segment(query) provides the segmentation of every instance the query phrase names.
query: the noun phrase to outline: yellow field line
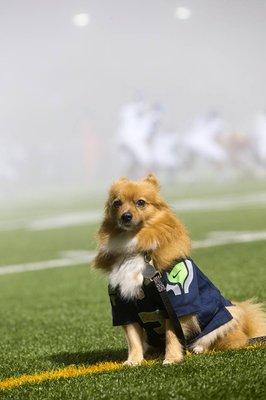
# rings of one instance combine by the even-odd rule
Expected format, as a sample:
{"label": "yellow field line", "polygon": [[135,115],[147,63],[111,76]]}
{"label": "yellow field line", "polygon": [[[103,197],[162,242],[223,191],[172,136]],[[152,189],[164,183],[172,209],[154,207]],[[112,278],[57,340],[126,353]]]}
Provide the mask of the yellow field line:
{"label": "yellow field line", "polygon": [[[74,366],[75,365],[71,366],[60,369],[48,371],[44,371],[39,373],[33,374],[26,374],[16,377],[11,377],[0,381],[0,390],[4,390],[11,389],[27,384],[42,383],[40,382],[55,380],[63,378],[71,378],[94,374],[113,371],[121,369],[124,367],[123,363],[111,362],[104,362],[88,366],[83,365],[78,367]],[[252,350],[261,347],[257,344],[246,347]],[[155,360],[144,361],[146,365],[150,365],[156,362],[156,358]],[[194,353],[188,352],[187,353],[188,356],[192,356]],[[209,355],[212,355],[216,352],[209,352]]]}
{"label": "yellow field line", "polygon": [[124,367],[122,363],[110,362],[106,362],[88,366],[80,366],[78,367],[74,366],[70,366],[62,369],[47,371],[42,372],[30,375],[25,374],[17,377],[13,377],[5,379],[0,382],[0,390],[12,389],[23,385],[28,384],[38,383],[50,380],[56,380],[62,378],[70,378],[104,372],[107,372],[120,369]]}

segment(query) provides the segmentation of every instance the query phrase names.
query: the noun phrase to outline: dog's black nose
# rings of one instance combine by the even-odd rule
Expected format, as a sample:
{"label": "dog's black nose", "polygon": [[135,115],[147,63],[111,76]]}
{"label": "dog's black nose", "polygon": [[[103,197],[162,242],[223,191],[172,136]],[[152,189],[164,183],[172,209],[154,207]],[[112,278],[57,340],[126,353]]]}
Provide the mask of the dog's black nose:
{"label": "dog's black nose", "polygon": [[126,212],[122,214],[121,218],[124,223],[127,223],[131,221],[132,219],[132,214],[130,212]]}

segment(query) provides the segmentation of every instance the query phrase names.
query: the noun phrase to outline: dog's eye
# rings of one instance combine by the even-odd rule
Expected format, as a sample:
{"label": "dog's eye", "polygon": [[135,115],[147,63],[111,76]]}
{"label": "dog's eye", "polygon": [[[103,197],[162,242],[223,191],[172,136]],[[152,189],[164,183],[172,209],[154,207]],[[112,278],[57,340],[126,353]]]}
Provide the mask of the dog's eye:
{"label": "dog's eye", "polygon": [[143,207],[147,204],[146,203],[143,199],[140,199],[136,201],[136,205],[139,207]]}
{"label": "dog's eye", "polygon": [[122,205],[122,201],[118,199],[116,200],[114,200],[113,205],[114,208],[118,208]]}

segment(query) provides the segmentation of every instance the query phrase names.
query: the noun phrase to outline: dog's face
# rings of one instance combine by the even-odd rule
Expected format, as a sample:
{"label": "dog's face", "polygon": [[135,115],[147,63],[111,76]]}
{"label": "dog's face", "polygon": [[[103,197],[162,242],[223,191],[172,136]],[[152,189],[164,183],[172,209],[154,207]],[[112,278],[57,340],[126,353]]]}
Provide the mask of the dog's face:
{"label": "dog's face", "polygon": [[106,206],[106,216],[116,228],[126,231],[132,231],[141,229],[154,215],[160,208],[162,204],[162,201],[159,195],[159,185],[155,176],[151,174],[141,181],[131,181],[125,178],[122,178],[113,184],[110,190],[109,197]]}

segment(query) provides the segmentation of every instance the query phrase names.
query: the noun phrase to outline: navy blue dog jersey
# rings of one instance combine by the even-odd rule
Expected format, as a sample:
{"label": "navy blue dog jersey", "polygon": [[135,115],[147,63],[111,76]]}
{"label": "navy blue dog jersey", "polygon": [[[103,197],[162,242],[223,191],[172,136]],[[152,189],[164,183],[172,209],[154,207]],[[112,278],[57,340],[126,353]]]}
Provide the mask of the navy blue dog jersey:
{"label": "navy blue dog jersey", "polygon": [[[192,259],[184,259],[179,262],[171,269],[162,273],[162,281],[166,288],[172,306],[178,318],[184,316],[193,314],[197,316],[201,330],[196,336],[189,338],[190,343],[209,333],[232,319],[230,312],[224,307],[232,305],[230,301],[225,299],[220,292],[206,276],[201,271]],[[126,300],[120,295],[119,288],[112,289],[109,285],[109,294],[112,308],[113,324],[115,326],[128,324],[137,322],[145,329],[149,343],[155,346],[160,346],[164,344],[165,338],[164,319],[168,318],[167,312],[158,293],[154,283],[144,278],[144,283],[142,287],[143,295],[141,299],[131,300]]]}

